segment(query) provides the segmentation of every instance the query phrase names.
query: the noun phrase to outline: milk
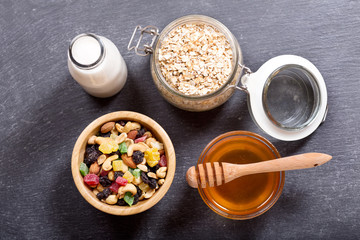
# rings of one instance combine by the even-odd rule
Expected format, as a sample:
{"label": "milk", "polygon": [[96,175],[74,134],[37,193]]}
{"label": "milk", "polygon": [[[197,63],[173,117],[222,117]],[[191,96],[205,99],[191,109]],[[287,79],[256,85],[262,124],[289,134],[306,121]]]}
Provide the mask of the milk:
{"label": "milk", "polygon": [[113,96],[121,90],[125,84],[127,77],[127,69],[126,64],[119,51],[115,45],[108,39],[104,37],[91,34],[81,34],[74,38],[69,48],[68,57],[68,65],[69,71],[72,76],[83,88],[87,92],[91,95],[102,98]]}

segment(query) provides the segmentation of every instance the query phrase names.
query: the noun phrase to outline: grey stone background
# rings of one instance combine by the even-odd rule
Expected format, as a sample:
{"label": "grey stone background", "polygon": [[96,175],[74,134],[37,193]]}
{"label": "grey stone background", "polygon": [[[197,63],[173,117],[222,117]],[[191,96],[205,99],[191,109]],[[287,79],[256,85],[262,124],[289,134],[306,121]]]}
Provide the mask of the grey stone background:
{"label": "grey stone background", "polygon": [[[360,239],[360,176],[359,151],[360,85],[359,77],[360,63],[360,2],[351,0],[335,1],[286,0],[272,1],[91,1],[1,1],[0,6],[0,141],[0,239],[134,238],[138,239]],[[238,92],[224,105],[209,112],[193,113],[182,111],[168,104],[157,91],[151,79],[148,58],[143,58],[125,50],[134,26],[151,24],[163,28],[172,20],[188,14],[203,14],[216,18],[227,26],[237,38],[242,48],[245,64],[253,70],[257,69],[268,59],[283,54],[301,55],[314,63],[323,75],[328,88],[329,112],[326,122],[311,136],[301,141],[289,142],[278,141],[262,133],[252,121],[247,109],[245,93]],[[118,110],[131,110],[146,114],[161,124],[171,137],[176,150],[177,166],[174,182],[165,197],[152,209],[135,216],[119,217],[103,213],[90,206],[79,194],[72,180],[70,165],[71,153],[77,137],[90,122],[101,115]],[[335,156],[331,162],[316,169],[288,172],[283,193],[278,202],[265,214],[252,220],[236,221],[223,218],[214,213],[204,204],[196,190],[188,188],[185,181],[185,171],[195,162],[208,142],[218,135],[233,130],[247,130],[261,134],[273,142],[282,156],[313,151],[324,152]],[[93,32],[111,39],[118,47],[127,64],[129,72],[127,84],[119,94],[109,99],[98,99],[87,95],[71,77],[67,68],[67,47],[73,37],[82,32]]]}

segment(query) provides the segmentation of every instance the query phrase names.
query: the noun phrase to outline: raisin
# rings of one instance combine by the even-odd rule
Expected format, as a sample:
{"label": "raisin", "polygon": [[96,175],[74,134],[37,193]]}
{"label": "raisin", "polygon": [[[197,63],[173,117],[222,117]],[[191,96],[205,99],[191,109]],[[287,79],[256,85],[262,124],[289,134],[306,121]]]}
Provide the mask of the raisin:
{"label": "raisin", "polygon": [[100,131],[99,136],[106,138],[104,137],[110,137],[111,136],[111,132],[103,133],[102,134]]}
{"label": "raisin", "polygon": [[96,195],[99,200],[105,199],[105,196],[103,192],[100,192]]}
{"label": "raisin", "polygon": [[87,145],[86,150],[84,157],[84,162],[89,168],[90,166],[90,165],[96,161],[101,154],[98,150],[95,145]]}
{"label": "raisin", "polygon": [[123,200],[125,199],[119,199],[117,203],[119,206],[125,206],[128,204]]}
{"label": "raisin", "polygon": [[149,184],[150,181],[148,176],[147,176],[145,172],[141,172],[141,177],[142,181],[146,184]]}
{"label": "raisin", "polygon": [[135,186],[137,190],[137,192],[135,196],[139,197],[137,198],[141,197],[142,193],[142,191],[139,187],[135,185]]}
{"label": "raisin", "polygon": [[127,122],[128,121],[121,120],[119,121],[115,122],[121,125],[121,126],[125,126]]}
{"label": "raisin", "polygon": [[145,128],[141,128],[138,132],[138,135],[137,133],[136,138],[140,138],[141,137],[145,134],[146,130]]}
{"label": "raisin", "polygon": [[149,178],[149,183],[148,184],[150,188],[155,189],[157,185],[157,183],[156,179],[152,178]]}
{"label": "raisin", "polygon": [[124,173],[120,171],[116,171],[115,173],[114,171],[114,179],[116,182],[117,177],[123,177]]}
{"label": "raisin", "polygon": [[103,190],[103,193],[106,199],[111,193],[111,190],[108,188],[107,188]]}
{"label": "raisin", "polygon": [[133,161],[136,165],[142,163],[142,162],[144,158],[144,154],[140,151],[134,151],[132,157],[133,157]]}
{"label": "raisin", "polygon": [[134,197],[133,204],[131,205],[136,205],[139,201],[139,197],[136,195],[134,195]]}
{"label": "raisin", "polygon": [[112,182],[108,177],[109,176],[101,176],[99,180],[100,184],[104,187],[106,187],[110,186]]}
{"label": "raisin", "polygon": [[160,167],[160,165],[158,164],[153,167],[148,166],[151,172],[157,173],[156,172]]}

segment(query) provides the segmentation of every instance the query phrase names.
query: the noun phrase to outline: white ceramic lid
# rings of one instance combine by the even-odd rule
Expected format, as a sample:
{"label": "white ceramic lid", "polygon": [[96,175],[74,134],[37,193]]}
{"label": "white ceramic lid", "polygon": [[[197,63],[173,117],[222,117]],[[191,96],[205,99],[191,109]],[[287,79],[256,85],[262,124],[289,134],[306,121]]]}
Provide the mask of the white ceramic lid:
{"label": "white ceramic lid", "polygon": [[[304,138],[313,133],[324,120],[327,113],[327,92],[324,80],[317,68],[309,61],[301,57],[292,55],[282,55],[271,59],[261,66],[259,70],[253,73],[244,75],[241,80],[242,83],[246,88],[248,92],[248,100],[249,110],[256,124],[266,133],[275,138],[286,141],[292,141]],[[305,80],[299,80],[300,85],[307,85],[302,92],[305,94],[299,96],[306,99],[300,99],[297,93],[292,92],[294,98],[287,96],[287,89],[298,90],[292,86],[281,86],[281,84],[287,80],[278,79],[271,87],[272,82],[280,71],[286,79],[286,70],[296,78],[303,73]],[[297,101],[303,103],[309,101],[311,105],[304,110],[298,109],[297,114],[302,115],[301,111],[311,111],[302,124],[289,124],[285,121],[277,121],[273,115],[289,115],[289,121],[296,121],[292,115],[292,108],[298,108]],[[277,104],[277,99],[282,100],[287,99],[286,107],[282,108],[277,106],[284,103]],[[267,96],[271,96],[272,107],[269,107]],[[277,114],[276,111],[280,111],[279,109],[286,111],[286,113]],[[315,101],[307,100],[316,94]],[[270,88],[272,92],[280,91],[277,93],[268,93]],[[274,114],[270,111],[277,109]],[[292,77],[290,82],[294,80]]]}

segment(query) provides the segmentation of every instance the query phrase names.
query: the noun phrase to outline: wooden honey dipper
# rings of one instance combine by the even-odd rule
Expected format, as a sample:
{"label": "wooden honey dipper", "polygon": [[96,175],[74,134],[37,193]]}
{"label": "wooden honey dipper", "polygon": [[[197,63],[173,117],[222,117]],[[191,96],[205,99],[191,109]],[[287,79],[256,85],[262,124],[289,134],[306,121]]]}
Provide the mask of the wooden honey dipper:
{"label": "wooden honey dipper", "polygon": [[[255,163],[247,164],[234,164],[223,162],[214,162],[212,167],[212,163],[201,164],[197,165],[197,169],[193,166],[189,168],[186,174],[186,179],[190,187],[197,188],[200,184],[202,188],[206,188],[207,182],[210,187],[218,186],[222,184],[227,183],[237,178],[247,175],[269,172],[273,172],[290,170],[303,169],[319,166],[331,160],[332,156],[321,153],[306,153],[303,154]],[[198,179],[200,183],[198,186]]]}

